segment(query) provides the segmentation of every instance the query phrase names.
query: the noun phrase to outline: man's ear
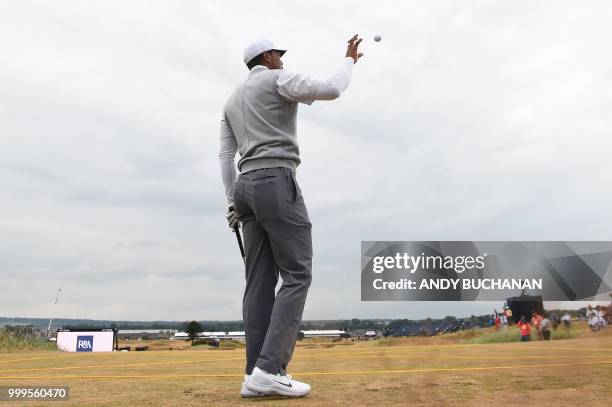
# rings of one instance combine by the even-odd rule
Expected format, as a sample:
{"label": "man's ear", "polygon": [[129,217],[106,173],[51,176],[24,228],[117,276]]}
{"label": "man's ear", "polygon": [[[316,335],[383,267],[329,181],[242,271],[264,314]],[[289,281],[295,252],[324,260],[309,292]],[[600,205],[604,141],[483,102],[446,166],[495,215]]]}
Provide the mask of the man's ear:
{"label": "man's ear", "polygon": [[271,62],[271,60],[270,51],[264,51],[263,54],[263,62],[267,63]]}

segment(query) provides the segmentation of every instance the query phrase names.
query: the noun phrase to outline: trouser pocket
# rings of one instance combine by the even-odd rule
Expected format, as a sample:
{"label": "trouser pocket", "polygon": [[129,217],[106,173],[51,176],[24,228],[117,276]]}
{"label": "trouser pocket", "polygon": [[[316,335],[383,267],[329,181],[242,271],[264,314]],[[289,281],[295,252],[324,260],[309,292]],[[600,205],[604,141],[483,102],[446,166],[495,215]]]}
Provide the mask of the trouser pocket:
{"label": "trouser pocket", "polygon": [[274,176],[271,176],[268,180],[267,178],[254,180],[249,184],[253,189],[254,209],[256,217],[258,221],[265,221],[279,218],[279,195],[283,196],[282,187],[282,178]]}
{"label": "trouser pocket", "polygon": [[297,182],[295,178],[295,174],[292,172],[288,172],[286,176],[286,181],[288,196],[287,202],[292,204],[296,202],[301,199],[301,191]]}

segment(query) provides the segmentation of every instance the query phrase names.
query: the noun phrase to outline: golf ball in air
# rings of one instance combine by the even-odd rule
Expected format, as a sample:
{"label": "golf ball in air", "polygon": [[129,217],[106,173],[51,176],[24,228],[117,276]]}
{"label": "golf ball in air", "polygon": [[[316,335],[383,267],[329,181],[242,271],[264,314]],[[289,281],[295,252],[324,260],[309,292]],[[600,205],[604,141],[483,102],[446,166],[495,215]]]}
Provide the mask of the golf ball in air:
{"label": "golf ball in air", "polygon": [[382,35],[377,35],[379,34],[375,35],[374,36],[373,38],[375,42],[380,42],[382,37],[380,36]]}

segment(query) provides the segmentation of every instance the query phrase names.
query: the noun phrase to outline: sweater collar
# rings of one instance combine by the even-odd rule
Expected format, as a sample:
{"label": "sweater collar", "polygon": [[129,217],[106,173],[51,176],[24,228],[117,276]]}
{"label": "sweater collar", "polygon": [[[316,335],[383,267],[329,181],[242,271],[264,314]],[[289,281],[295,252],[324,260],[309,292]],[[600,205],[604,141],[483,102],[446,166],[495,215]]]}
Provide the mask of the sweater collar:
{"label": "sweater collar", "polygon": [[263,65],[255,65],[251,70],[251,72],[262,70],[268,70],[270,69]]}

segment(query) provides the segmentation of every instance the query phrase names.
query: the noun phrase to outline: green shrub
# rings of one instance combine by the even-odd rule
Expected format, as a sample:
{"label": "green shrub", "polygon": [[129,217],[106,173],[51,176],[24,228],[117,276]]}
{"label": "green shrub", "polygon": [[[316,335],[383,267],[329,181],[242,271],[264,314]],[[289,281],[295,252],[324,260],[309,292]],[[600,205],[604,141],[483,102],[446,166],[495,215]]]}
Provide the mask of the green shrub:
{"label": "green shrub", "polygon": [[55,342],[49,342],[43,339],[31,337],[22,337],[16,336],[4,329],[0,329],[0,352],[7,352],[29,350],[56,351],[57,347]]}

